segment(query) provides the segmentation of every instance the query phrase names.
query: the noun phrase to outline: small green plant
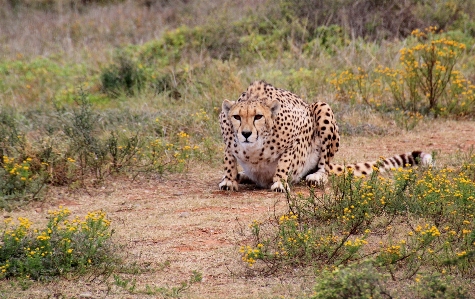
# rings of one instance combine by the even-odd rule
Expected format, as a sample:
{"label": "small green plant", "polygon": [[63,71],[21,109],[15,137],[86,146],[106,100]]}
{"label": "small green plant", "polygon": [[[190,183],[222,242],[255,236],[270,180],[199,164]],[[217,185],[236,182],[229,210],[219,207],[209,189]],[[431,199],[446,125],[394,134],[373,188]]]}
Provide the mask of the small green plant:
{"label": "small green plant", "polygon": [[27,141],[20,127],[18,119],[19,115],[11,108],[5,107],[0,110],[0,209],[5,208],[10,208],[12,203],[17,204],[22,201],[40,198],[41,192],[44,188],[47,181],[47,176],[44,165],[37,163],[27,152]]}
{"label": "small green plant", "polygon": [[32,178],[31,166],[30,165],[31,158],[28,158],[20,163],[15,163],[14,159],[7,156],[3,156],[3,168],[2,172],[4,173],[2,182],[1,187],[1,194],[8,196],[26,190]]}
{"label": "small green plant", "polygon": [[384,286],[385,278],[372,264],[371,262],[363,262],[344,267],[338,267],[332,270],[324,270],[320,275],[314,288],[315,292],[311,299],[336,299],[340,298],[357,299],[370,299],[393,298]]}
{"label": "small green plant", "polygon": [[191,144],[190,139],[190,135],[182,131],[171,138],[156,138],[150,141],[144,148],[143,152],[141,152],[142,164],[137,165],[137,170],[140,171],[147,172],[154,171],[162,174],[168,171],[174,171],[179,172],[187,169],[190,160],[194,157],[199,157],[203,154],[199,151],[199,146]]}
{"label": "small green plant", "polygon": [[131,294],[161,295],[165,298],[178,298],[182,297],[183,292],[187,290],[193,285],[202,281],[202,274],[194,269],[189,279],[181,282],[179,286],[169,287],[170,286],[164,287],[152,286],[147,284],[144,288],[137,288],[135,279],[127,279],[122,277],[118,275],[113,276],[115,285]]}
{"label": "small green plant", "polygon": [[416,282],[415,288],[416,294],[416,299],[467,299],[471,297],[465,288],[453,282],[453,278],[449,277],[443,277],[437,274],[430,274],[428,275],[421,275],[415,278]]}
{"label": "small green plant", "polygon": [[13,157],[3,156],[0,171],[0,208],[8,208],[9,204],[8,201],[32,200],[37,198],[47,182],[47,175],[44,166],[40,164],[39,169],[32,171],[32,158],[27,158],[19,163]]}
{"label": "small green plant", "polygon": [[100,130],[98,121],[99,115],[93,108],[92,104],[85,92],[81,91],[79,95],[75,100],[78,109],[73,109],[68,113],[63,113],[58,109],[59,116],[63,121],[63,130],[65,135],[70,138],[71,146],[71,152],[76,154],[70,159],[77,160],[81,173],[82,177],[90,170],[97,180],[102,180],[105,174],[105,170],[104,166],[107,162],[107,158],[108,150],[105,143],[101,140],[99,134]]}
{"label": "small green plant", "polygon": [[24,146],[25,148],[24,141],[21,137],[21,133],[18,125],[17,116],[15,109],[7,107],[2,107],[0,110],[0,154],[3,158],[3,156],[11,155],[15,152],[23,152]]}
{"label": "small green plant", "polygon": [[132,293],[135,291],[136,287],[136,281],[133,279],[126,279],[121,277],[121,276],[113,274],[114,283],[115,285],[121,288],[126,290],[130,293]]}
{"label": "small green plant", "polygon": [[402,111],[398,108],[397,107],[393,114],[393,117],[398,127],[403,128],[403,129],[408,131],[413,129],[424,119],[423,115],[418,112]]}
{"label": "small green plant", "polygon": [[0,278],[20,277],[38,280],[47,279],[73,271],[82,271],[92,267],[99,267],[117,260],[116,249],[111,240],[112,231],[110,227],[110,222],[103,211],[90,212],[82,220],[78,217],[69,220],[71,213],[67,208],[60,207],[59,210],[49,212],[49,220],[45,228],[33,228],[33,223],[26,218],[19,217],[16,225],[12,218],[6,218],[0,245]]}
{"label": "small green plant", "polygon": [[109,138],[106,142],[106,146],[110,155],[111,159],[111,172],[120,172],[123,168],[128,166],[132,164],[134,160],[139,153],[139,140],[139,134],[137,133],[130,137],[124,136],[116,132],[112,131]]}

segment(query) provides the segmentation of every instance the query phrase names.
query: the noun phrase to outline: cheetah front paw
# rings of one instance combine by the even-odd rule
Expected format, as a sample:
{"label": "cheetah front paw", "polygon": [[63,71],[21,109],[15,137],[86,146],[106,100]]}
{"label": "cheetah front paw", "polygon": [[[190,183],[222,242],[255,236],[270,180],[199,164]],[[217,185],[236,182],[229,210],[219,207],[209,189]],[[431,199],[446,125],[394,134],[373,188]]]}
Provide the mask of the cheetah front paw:
{"label": "cheetah front paw", "polygon": [[322,186],[326,184],[328,180],[328,176],[326,173],[322,172],[316,172],[306,176],[306,180],[309,185],[312,186]]}
{"label": "cheetah front paw", "polygon": [[238,191],[238,185],[237,181],[233,180],[230,180],[226,178],[224,178],[219,185],[220,190],[237,191]]}
{"label": "cheetah front paw", "polygon": [[279,192],[283,193],[289,191],[289,187],[286,183],[284,184],[280,181],[274,182],[270,189],[274,192]]}

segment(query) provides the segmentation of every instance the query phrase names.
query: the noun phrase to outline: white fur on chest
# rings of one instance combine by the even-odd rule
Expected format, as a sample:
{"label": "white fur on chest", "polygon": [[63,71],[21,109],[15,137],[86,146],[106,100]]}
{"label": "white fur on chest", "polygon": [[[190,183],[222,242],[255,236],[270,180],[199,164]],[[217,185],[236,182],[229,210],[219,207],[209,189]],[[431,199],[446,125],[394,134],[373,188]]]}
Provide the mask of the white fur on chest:
{"label": "white fur on chest", "polygon": [[[275,176],[281,154],[276,152],[271,156],[269,151],[264,151],[263,155],[260,155],[263,146],[265,142],[262,141],[260,144],[240,144],[238,154],[235,155],[239,164],[243,169],[246,175],[258,185],[264,188],[268,188],[273,182],[273,177]],[[298,182],[312,170],[318,165],[321,150],[319,141],[318,143],[312,145],[308,153],[304,153],[300,158],[305,162],[296,169],[297,173],[292,179],[294,183]]]}
{"label": "white fur on chest", "polygon": [[272,184],[274,175],[275,175],[278,163],[278,159],[270,162],[264,161],[260,161],[262,162],[257,164],[246,161],[243,161],[238,158],[238,162],[242,167],[246,175],[259,186],[264,188],[268,188]]}
{"label": "white fur on chest", "polygon": [[239,164],[243,169],[246,175],[260,187],[267,188],[272,184],[280,155],[278,154],[270,155],[266,150],[261,156],[262,149],[266,141],[261,139],[258,142],[250,144],[240,143],[238,152],[235,156]]}

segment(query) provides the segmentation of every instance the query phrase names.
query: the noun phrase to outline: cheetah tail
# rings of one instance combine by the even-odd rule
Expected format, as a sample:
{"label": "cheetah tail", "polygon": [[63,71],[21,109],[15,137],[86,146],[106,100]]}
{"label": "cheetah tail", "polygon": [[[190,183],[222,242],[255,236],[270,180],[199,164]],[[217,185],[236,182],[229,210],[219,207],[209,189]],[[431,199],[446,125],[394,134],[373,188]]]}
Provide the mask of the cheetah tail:
{"label": "cheetah tail", "polygon": [[367,175],[373,172],[374,167],[378,166],[379,172],[384,172],[396,168],[403,167],[407,167],[415,165],[432,166],[433,164],[432,158],[431,154],[425,153],[421,151],[414,151],[387,158],[385,159],[383,158],[377,161],[359,163],[346,165],[330,164],[330,172],[336,174],[340,174],[344,172],[345,167],[353,169],[355,176],[362,176]]}

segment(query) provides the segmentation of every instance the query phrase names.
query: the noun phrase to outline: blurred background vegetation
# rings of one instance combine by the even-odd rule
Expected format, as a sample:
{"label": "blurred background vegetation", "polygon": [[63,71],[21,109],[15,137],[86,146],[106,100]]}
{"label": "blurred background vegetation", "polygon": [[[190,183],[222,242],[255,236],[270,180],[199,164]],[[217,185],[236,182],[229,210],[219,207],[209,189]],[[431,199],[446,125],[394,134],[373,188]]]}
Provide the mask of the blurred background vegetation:
{"label": "blurred background vegetation", "polygon": [[222,148],[217,118],[223,98],[236,99],[252,80],[264,79],[278,87],[288,89],[311,102],[319,100],[330,102],[336,112],[343,134],[387,134],[402,129],[413,129],[423,118],[472,118],[475,114],[475,79],[473,54],[475,42],[475,0],[410,0],[406,1],[360,0],[199,1],[195,0],[0,0],[0,155],[4,157],[0,162],[0,198],[20,200],[40,197],[43,189],[52,184],[80,186],[92,181],[99,184],[110,175],[126,174],[134,178],[140,175],[161,175],[169,171],[184,171],[193,162],[219,163]]}

